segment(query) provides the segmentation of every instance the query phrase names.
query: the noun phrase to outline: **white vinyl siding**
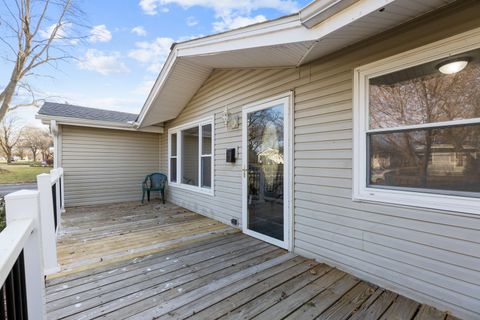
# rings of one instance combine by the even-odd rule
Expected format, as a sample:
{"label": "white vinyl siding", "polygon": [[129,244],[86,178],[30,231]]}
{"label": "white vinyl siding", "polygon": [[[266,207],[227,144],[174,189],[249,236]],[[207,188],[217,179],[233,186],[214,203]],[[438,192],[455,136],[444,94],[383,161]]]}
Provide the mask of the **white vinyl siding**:
{"label": "white vinyl siding", "polygon": [[[338,267],[362,278],[420,301],[450,311],[459,316],[470,319],[480,318],[480,217],[476,215],[382,204],[352,202],[353,112],[353,71],[356,67],[412,49],[480,26],[478,15],[480,4],[471,2],[452,10],[448,9],[405,27],[401,27],[305,66],[296,69],[216,70],[175,120],[167,123],[165,127],[173,127],[209,116],[215,116],[215,195],[210,196],[172,188],[168,192],[168,200],[226,223],[232,218],[241,219],[241,128],[227,129],[222,118],[226,105],[232,117],[241,114],[242,106],[292,90],[294,96],[294,252]],[[167,135],[162,135],[162,149],[161,167],[164,172],[167,168]],[[240,148],[236,163],[226,163],[225,154],[227,148]]]}
{"label": "white vinyl siding", "polygon": [[[223,114],[226,104],[232,117],[241,117],[241,111],[243,105],[284,93],[298,84],[301,77],[301,69],[281,69],[269,70],[260,69],[256,70],[216,70],[194,97],[178,118],[166,124],[165,129],[172,128],[178,126],[210,116],[214,116],[214,169],[214,196],[201,194],[175,188],[168,188],[168,200],[180,205],[228,224],[233,217],[241,222],[241,173],[242,161],[241,138],[241,126],[234,129],[227,129],[223,119]],[[236,148],[239,152],[235,163],[226,163],[226,148]],[[167,150],[168,135],[162,135],[162,150]],[[162,157],[162,170],[168,170],[168,157]]]}
{"label": "white vinyl siding", "polygon": [[65,202],[67,206],[87,205],[135,200],[141,201],[142,192],[141,184],[148,173],[159,172],[159,134],[106,129],[100,129],[62,125],[61,138],[62,144],[60,165],[65,169]]}

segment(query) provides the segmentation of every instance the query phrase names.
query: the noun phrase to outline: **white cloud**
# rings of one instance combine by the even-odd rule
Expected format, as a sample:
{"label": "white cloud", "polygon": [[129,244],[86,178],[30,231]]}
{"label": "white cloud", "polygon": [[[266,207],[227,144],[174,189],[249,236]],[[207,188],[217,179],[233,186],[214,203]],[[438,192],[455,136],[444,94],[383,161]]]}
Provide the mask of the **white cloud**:
{"label": "white cloud", "polygon": [[155,15],[158,13],[157,9],[158,7],[157,0],[140,0],[139,4],[144,13],[148,15]]}
{"label": "white cloud", "polygon": [[171,45],[173,44],[174,40],[170,38],[160,37],[151,42],[136,42],[136,49],[131,50],[128,54],[129,57],[142,63],[148,66],[147,70],[155,73],[159,72],[162,66],[169,54]]}
{"label": "white cloud", "polygon": [[300,5],[294,0],[205,0],[140,0],[139,4],[145,14],[156,15],[162,6],[175,4],[187,9],[194,6],[199,6],[211,9],[215,12],[215,16],[218,21],[214,22],[213,27],[215,31],[222,31],[243,26],[263,21],[267,19],[262,15],[251,16],[255,11],[261,9],[272,9],[287,14],[298,11]]}
{"label": "white cloud", "polygon": [[115,97],[108,97],[96,98],[82,97],[84,98],[79,98],[77,103],[82,106],[93,107],[117,111],[127,112],[138,113],[144,101],[141,99],[119,98]]}
{"label": "white cloud", "polygon": [[98,42],[107,42],[111,40],[112,36],[111,32],[107,29],[106,25],[101,24],[103,25],[98,25],[93,27],[90,31],[90,36],[88,39],[88,41],[93,43]]}
{"label": "white cloud", "polygon": [[135,87],[134,93],[145,96],[147,96],[150,92],[155,82],[155,80],[150,79],[142,81],[136,88]]}
{"label": "white cloud", "polygon": [[261,22],[268,20],[264,15],[258,15],[254,17],[244,17],[240,16],[232,17],[226,17],[221,20],[223,21],[214,22],[213,27],[214,31],[219,32],[242,27]]}
{"label": "white cloud", "polygon": [[192,16],[188,17],[186,22],[188,26],[192,27],[193,26],[197,25],[198,24],[198,20],[196,20],[196,18]]}
{"label": "white cloud", "polygon": [[[71,32],[72,24],[70,23],[65,23],[61,25],[60,25],[56,31],[55,38],[55,40],[64,40],[69,43],[74,45],[79,43],[79,39],[72,38],[69,34]],[[44,39],[49,39],[52,35],[56,28],[58,24],[53,24],[48,27],[48,28],[43,30],[39,30],[39,35]],[[71,39],[68,38],[70,37]]]}
{"label": "white cloud", "polygon": [[274,9],[286,13],[291,13],[297,11],[299,8],[297,1],[291,0],[221,0],[223,1],[215,0],[140,0],[139,4],[145,14],[153,15],[157,14],[159,6],[163,6],[171,4],[176,4],[186,9],[195,6],[200,6],[209,8],[214,10],[217,16],[228,15],[237,12],[240,14],[249,14],[253,11],[260,9]]}
{"label": "white cloud", "polygon": [[[45,94],[53,98],[49,98],[48,101],[88,107],[106,109],[110,110],[135,113],[139,112],[144,102],[144,97],[134,97],[129,93],[125,92],[124,96],[121,92],[112,96],[102,91],[96,92],[89,92],[85,94],[78,90],[73,91],[62,91],[46,92]],[[35,109],[35,113],[39,110]]]}
{"label": "white cloud", "polygon": [[83,69],[97,72],[103,75],[120,74],[124,74],[129,72],[129,70],[125,64],[120,59],[120,53],[116,52],[106,53],[99,50],[93,49],[88,49],[83,59],[79,63],[79,67]]}
{"label": "white cloud", "polygon": [[133,28],[132,28],[131,32],[139,36],[146,36],[147,34],[147,33],[143,26],[137,26]]}
{"label": "white cloud", "polygon": [[[44,30],[40,30],[39,33],[42,38],[47,39],[51,37],[57,25],[58,24],[53,24],[48,27],[48,28]],[[65,25],[60,27],[59,27],[56,33],[55,38],[56,39],[60,39],[65,37],[66,35],[66,30],[65,32],[66,27]]]}

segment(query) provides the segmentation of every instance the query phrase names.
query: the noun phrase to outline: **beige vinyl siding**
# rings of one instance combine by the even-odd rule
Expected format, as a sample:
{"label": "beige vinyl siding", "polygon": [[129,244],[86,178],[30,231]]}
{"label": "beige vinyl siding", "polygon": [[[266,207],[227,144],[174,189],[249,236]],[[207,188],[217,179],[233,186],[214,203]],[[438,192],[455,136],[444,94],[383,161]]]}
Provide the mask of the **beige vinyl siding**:
{"label": "beige vinyl siding", "polygon": [[[232,218],[241,219],[241,127],[227,130],[222,117],[225,105],[233,116],[241,116],[241,109],[244,104],[275,95],[289,90],[300,83],[301,69],[289,69],[269,70],[259,69],[257,70],[216,70],[197,93],[189,104],[175,120],[167,123],[166,129],[214,115],[215,144],[214,149],[214,196],[189,191],[171,186],[168,191],[169,200],[187,208],[229,224]],[[226,163],[226,148],[238,148],[239,152],[236,163]],[[163,150],[167,150],[167,135],[162,135]],[[161,169],[167,171],[167,157],[162,157],[163,161]],[[264,83],[262,87],[258,87],[258,83]]]}
{"label": "beige vinyl siding", "polygon": [[[469,319],[480,318],[480,215],[473,215],[390,205],[358,203],[352,201],[352,147],[353,107],[352,103],[353,71],[355,67],[411,49],[480,26],[480,4],[469,0],[457,7],[449,8],[307,65],[297,69],[216,70],[175,120],[166,124],[166,129],[211,115],[215,115],[215,195],[211,196],[171,187],[169,191],[169,199],[177,204],[227,223],[232,217],[241,220],[241,127],[227,130],[221,118],[226,105],[233,116],[240,116],[243,105],[289,91],[294,90],[294,252],[329,263],[379,285]],[[225,163],[225,149],[238,147],[240,150],[236,164]],[[161,139],[162,156],[167,152],[167,138],[164,134]],[[161,156],[161,169],[167,171],[167,157]]]}
{"label": "beige vinyl siding", "polygon": [[431,16],[422,23],[414,23],[311,64],[309,84],[295,88],[295,252],[332,264],[366,279],[418,300],[449,310],[466,319],[480,319],[480,215],[474,215],[378,204],[352,202],[352,134],[353,120],[352,103],[353,69],[361,65],[405,51],[480,26],[480,4],[468,5],[465,1],[466,7],[448,11],[452,15],[441,14]]}
{"label": "beige vinyl siding", "polygon": [[65,171],[65,202],[67,206],[85,205],[133,200],[141,200],[141,184],[146,174],[159,171],[159,134],[106,129],[100,129],[71,126],[62,126],[61,131],[62,148],[61,153],[61,165]]}

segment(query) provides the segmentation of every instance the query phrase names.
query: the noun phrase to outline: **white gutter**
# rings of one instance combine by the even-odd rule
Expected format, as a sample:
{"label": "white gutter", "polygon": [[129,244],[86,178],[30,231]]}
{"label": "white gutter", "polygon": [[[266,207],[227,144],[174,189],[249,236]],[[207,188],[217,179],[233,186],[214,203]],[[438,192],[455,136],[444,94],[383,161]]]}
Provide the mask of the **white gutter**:
{"label": "white gutter", "polygon": [[54,123],[56,127],[59,125],[68,125],[86,127],[90,127],[108,129],[122,130],[131,131],[136,131],[156,133],[163,133],[164,131],[163,127],[151,126],[139,129],[135,127],[134,123],[122,123],[105,121],[91,120],[75,118],[52,116],[37,114],[36,118],[41,120],[43,124],[48,125]]}
{"label": "white gutter", "polygon": [[307,28],[309,29],[322,22],[334,15],[345,9],[359,0],[326,0],[322,1],[315,1],[308,5],[303,9],[299,13],[301,23]]}

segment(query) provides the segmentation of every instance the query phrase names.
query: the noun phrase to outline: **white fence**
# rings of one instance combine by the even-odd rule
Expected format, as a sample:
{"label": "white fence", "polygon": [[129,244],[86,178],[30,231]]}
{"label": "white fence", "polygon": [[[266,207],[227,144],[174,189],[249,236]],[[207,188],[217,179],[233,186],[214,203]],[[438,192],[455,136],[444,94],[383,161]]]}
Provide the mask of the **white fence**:
{"label": "white fence", "polygon": [[49,174],[42,174],[37,177],[38,191],[24,190],[5,195],[6,222],[7,226],[0,234],[0,291],[0,319],[46,319],[44,276],[59,271],[59,267],[57,261],[56,238],[61,219],[61,214],[64,210],[64,189],[63,168],[53,169]]}
{"label": "white fence", "polygon": [[64,209],[64,189],[63,168],[59,168],[51,170],[51,174],[41,174],[37,176],[37,184],[40,197],[40,209],[42,218],[41,222],[42,234],[43,251],[44,271],[46,275],[54,273],[59,271],[57,260],[56,241],[56,237],[61,221],[61,214]]}
{"label": "white fence", "polygon": [[5,308],[0,308],[0,318],[15,319],[46,319],[44,277],[42,256],[41,252],[42,246],[41,218],[39,204],[39,191],[22,190],[5,196],[7,226],[0,234],[0,284],[3,284],[0,299],[0,303]]}

